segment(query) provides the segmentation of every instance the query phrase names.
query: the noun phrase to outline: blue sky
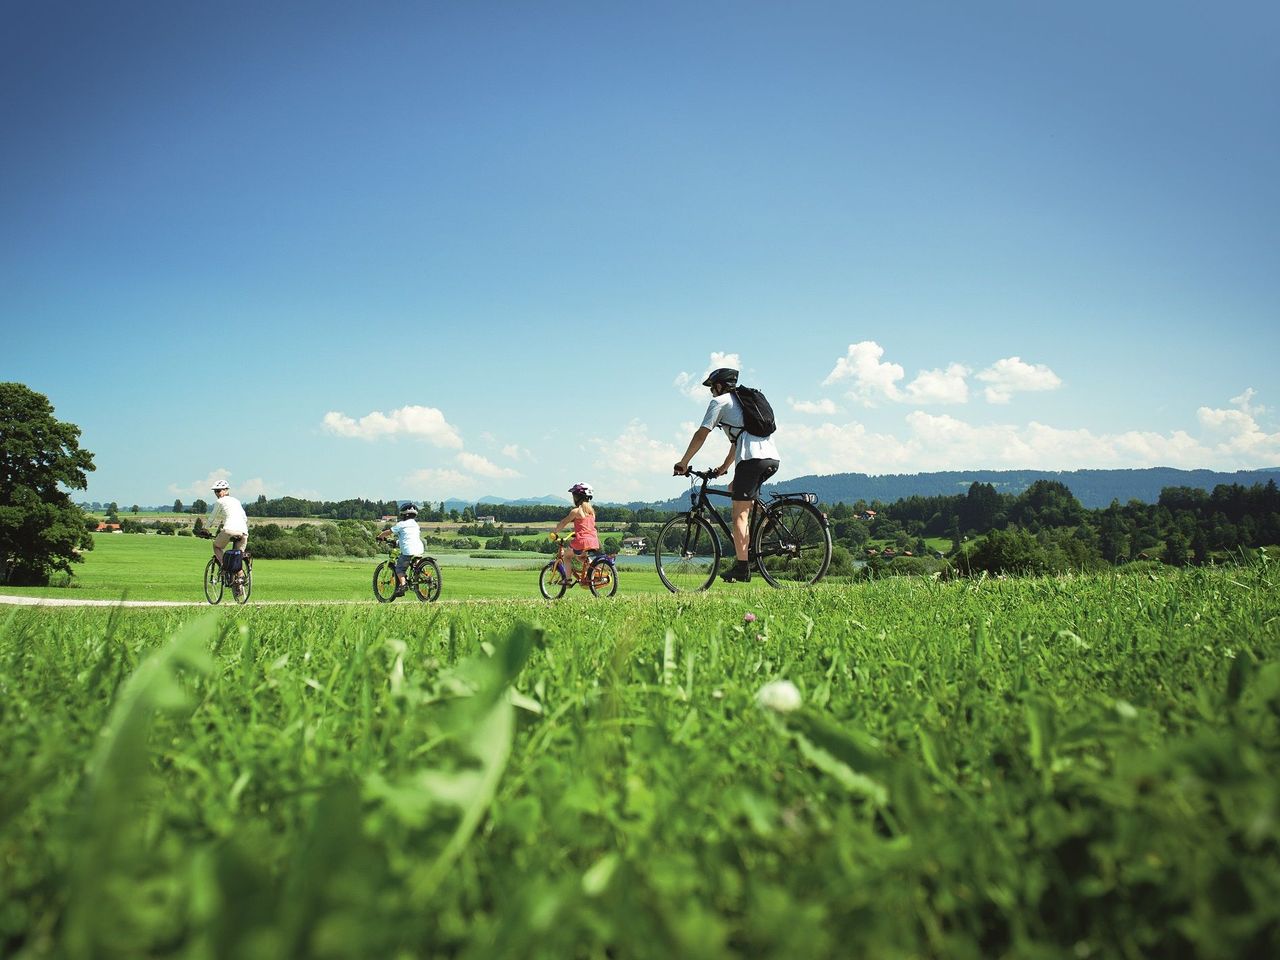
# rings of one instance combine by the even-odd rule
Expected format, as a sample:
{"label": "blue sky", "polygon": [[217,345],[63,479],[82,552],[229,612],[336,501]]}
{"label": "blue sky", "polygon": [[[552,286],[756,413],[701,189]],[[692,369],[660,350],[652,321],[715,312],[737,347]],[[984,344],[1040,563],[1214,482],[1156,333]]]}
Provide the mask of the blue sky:
{"label": "blue sky", "polygon": [[712,364],[734,359],[779,411],[782,478],[816,472],[1156,466],[1250,468],[1280,465],[1275,365],[1280,343],[1280,9],[1274,3],[396,3],[8,3],[0,31],[0,376],[45,393],[97,458],[89,498],[146,503],[191,500],[222,476],[241,494],[431,498],[543,495],[589,479],[603,500],[660,499],[684,489],[669,473],[706,403],[696,383]]}

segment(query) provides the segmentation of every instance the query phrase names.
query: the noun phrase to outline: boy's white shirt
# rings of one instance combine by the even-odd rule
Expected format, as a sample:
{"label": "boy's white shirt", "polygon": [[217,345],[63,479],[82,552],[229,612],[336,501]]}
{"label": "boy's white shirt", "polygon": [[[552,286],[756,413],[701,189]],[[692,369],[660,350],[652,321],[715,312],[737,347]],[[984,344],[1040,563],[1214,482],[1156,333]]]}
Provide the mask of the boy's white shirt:
{"label": "boy's white shirt", "polygon": [[425,551],[417,521],[412,519],[400,520],[390,528],[396,537],[401,555],[416,556],[421,556]]}

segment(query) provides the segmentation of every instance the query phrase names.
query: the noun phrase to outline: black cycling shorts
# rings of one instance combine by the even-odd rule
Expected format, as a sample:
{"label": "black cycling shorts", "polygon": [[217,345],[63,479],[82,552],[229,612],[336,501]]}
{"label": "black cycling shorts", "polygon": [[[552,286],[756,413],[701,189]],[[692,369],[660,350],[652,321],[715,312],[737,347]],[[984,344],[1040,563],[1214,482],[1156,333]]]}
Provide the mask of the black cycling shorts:
{"label": "black cycling shorts", "polygon": [[730,489],[734,501],[750,501],[756,498],[763,484],[778,471],[780,463],[775,459],[748,459],[737,463]]}

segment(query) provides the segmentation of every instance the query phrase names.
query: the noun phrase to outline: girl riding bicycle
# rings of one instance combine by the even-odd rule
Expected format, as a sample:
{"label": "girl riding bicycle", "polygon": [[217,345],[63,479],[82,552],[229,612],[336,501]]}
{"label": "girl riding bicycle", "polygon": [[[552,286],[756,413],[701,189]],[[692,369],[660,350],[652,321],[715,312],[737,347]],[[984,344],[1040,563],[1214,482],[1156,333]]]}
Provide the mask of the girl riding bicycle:
{"label": "girl riding bicycle", "polygon": [[[593,497],[593,490],[589,483],[579,482],[568,489],[576,504],[556,526],[552,533],[553,538],[569,524],[573,523],[574,533],[569,545],[584,572],[590,560],[588,550],[600,550],[600,543],[596,529],[595,511],[591,501]],[[571,568],[565,571],[565,580],[572,581],[574,575]]]}

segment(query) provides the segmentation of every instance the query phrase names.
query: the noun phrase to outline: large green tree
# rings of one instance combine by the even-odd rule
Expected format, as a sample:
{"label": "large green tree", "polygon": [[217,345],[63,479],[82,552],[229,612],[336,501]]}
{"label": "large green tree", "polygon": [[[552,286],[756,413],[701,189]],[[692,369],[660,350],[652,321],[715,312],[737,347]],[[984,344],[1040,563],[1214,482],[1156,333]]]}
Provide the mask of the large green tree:
{"label": "large green tree", "polygon": [[63,488],[82,489],[87,487],[86,472],[94,470],[92,454],[79,447],[80,428],[57,420],[48,398],[19,383],[0,383],[0,582],[15,584],[44,584],[54,570],[69,572],[81,549],[92,549],[93,542],[85,527],[85,516]]}

